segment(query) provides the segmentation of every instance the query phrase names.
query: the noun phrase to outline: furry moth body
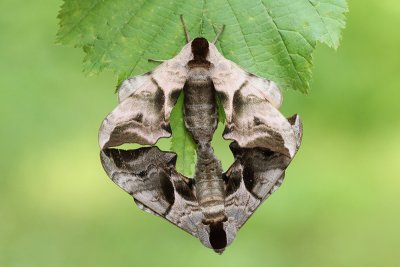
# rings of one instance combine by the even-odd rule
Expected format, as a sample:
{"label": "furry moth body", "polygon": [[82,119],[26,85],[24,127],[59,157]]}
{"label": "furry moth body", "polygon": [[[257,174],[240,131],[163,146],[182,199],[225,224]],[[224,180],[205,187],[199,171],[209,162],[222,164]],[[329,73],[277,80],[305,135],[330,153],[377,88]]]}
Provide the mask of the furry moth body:
{"label": "furry moth body", "polygon": [[[166,219],[199,239],[206,246],[220,253],[234,240],[237,232],[258,207],[283,181],[285,169],[293,158],[301,143],[302,129],[300,120],[297,114],[287,120],[278,110],[282,101],[282,95],[274,82],[248,73],[232,62],[226,59],[219,53],[214,44],[201,37],[188,43],[177,56],[164,62],[152,72],[125,80],[119,90],[119,105],[104,119],[99,132],[102,165],[110,178],[125,191],[132,195],[136,203],[141,209]],[[175,170],[176,153],[160,151],[156,146],[126,151],[109,147],[130,143],[154,145],[159,138],[171,136],[168,117],[182,89],[184,93],[184,116],[185,126],[197,145],[197,159],[194,179],[189,179]],[[218,122],[216,96],[220,99],[226,115],[226,125],[223,138],[232,140],[231,148],[236,162],[223,174],[220,162],[215,156],[210,143]]]}
{"label": "furry moth body", "polygon": [[210,62],[206,59],[208,52],[208,41],[203,38],[195,38],[192,43],[192,47],[193,59],[188,62],[189,73],[187,81],[183,89],[184,95],[184,117],[185,125],[197,145],[197,159],[194,179],[196,183],[196,196],[204,217],[203,223],[211,226],[209,227],[222,227],[221,222],[227,219],[224,213],[224,201],[225,197],[224,190],[224,182],[222,178],[222,168],[220,162],[215,156],[210,144],[214,133],[217,127],[218,119],[215,90],[211,79],[209,76]]}

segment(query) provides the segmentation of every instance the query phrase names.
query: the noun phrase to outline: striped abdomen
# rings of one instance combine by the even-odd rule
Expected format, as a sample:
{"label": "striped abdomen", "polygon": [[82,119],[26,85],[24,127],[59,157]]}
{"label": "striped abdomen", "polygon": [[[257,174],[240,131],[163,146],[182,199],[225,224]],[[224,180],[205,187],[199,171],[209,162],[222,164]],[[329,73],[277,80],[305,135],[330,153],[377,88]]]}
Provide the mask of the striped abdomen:
{"label": "striped abdomen", "polygon": [[206,219],[206,223],[220,222],[225,219],[224,210],[224,183],[222,179],[222,170],[220,161],[215,156],[210,144],[214,133],[217,127],[218,119],[215,90],[212,82],[208,75],[208,70],[201,67],[191,69],[189,77],[184,88],[184,115],[185,125],[187,129],[192,136],[197,145],[197,159],[194,179],[196,183],[196,188],[197,198],[200,206]]}

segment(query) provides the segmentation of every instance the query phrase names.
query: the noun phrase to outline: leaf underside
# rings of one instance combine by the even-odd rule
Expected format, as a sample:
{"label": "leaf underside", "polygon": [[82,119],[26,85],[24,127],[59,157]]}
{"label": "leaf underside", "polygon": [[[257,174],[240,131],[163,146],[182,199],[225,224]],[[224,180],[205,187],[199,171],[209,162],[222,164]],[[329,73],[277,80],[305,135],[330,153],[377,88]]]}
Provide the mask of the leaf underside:
{"label": "leaf underside", "polygon": [[183,111],[183,105],[184,101],[183,92],[181,92],[176,104],[171,112],[170,120],[171,122],[171,128],[173,135],[171,149],[176,152],[180,151],[177,158],[176,169],[183,174],[189,177],[193,176],[193,167],[195,160],[195,155],[196,145],[194,141],[187,130],[184,126]]}
{"label": "leaf underside", "polygon": [[[86,73],[96,73],[109,68],[117,74],[119,83],[130,76],[147,72],[155,67],[155,63],[149,63],[147,59],[169,59],[176,55],[185,43],[183,31],[179,18],[180,13],[184,15],[191,37],[203,36],[212,41],[218,30],[225,24],[225,30],[219,41],[218,46],[223,55],[250,72],[274,81],[284,90],[288,89],[300,91],[304,93],[308,93],[312,66],[312,54],[318,41],[334,48],[339,47],[340,33],[345,25],[345,14],[348,10],[345,0],[202,0],[197,1],[177,0],[166,1],[162,0],[64,0],[59,16],[60,28],[56,38],[59,43],[83,48],[85,52],[84,69]],[[179,157],[180,151],[176,151]]]}

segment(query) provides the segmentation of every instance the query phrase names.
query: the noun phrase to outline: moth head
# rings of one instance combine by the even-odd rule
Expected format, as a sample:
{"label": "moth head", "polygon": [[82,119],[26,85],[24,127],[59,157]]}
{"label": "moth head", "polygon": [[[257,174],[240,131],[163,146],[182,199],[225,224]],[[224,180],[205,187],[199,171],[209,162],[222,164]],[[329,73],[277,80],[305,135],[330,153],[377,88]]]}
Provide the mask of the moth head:
{"label": "moth head", "polygon": [[193,52],[194,59],[206,59],[207,55],[208,57],[209,49],[209,43],[206,38],[200,37],[198,37],[194,39],[191,44],[192,54]]}
{"label": "moth head", "polygon": [[235,238],[237,229],[235,222],[230,220],[225,217],[225,220],[215,221],[203,221],[198,229],[198,235],[201,242],[207,247],[212,249],[216,252],[220,254],[224,252],[225,248],[231,244]]}
{"label": "moth head", "polygon": [[212,247],[217,253],[222,253],[227,245],[227,236],[225,230],[223,226],[223,222],[219,222],[215,223],[211,223],[209,226],[210,230],[209,236],[209,240]]}

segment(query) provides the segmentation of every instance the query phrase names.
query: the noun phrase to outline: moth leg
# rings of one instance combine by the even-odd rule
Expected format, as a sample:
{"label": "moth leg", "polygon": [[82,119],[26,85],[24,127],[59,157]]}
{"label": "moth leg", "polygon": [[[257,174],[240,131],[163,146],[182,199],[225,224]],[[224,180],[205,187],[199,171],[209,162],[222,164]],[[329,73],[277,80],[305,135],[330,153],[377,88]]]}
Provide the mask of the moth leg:
{"label": "moth leg", "polygon": [[189,43],[191,40],[190,36],[188,31],[184,20],[183,15],[180,15],[180,20],[181,20],[185,35],[186,41],[186,43]]}
{"label": "moth leg", "polygon": [[148,62],[162,63],[168,60],[156,59],[148,59]]}
{"label": "moth leg", "polygon": [[215,44],[219,39],[223,32],[225,28],[225,23],[217,34],[215,38],[212,43]]}
{"label": "moth leg", "polygon": [[291,125],[295,135],[296,141],[296,153],[299,148],[301,144],[302,139],[302,135],[303,129],[302,123],[298,114],[295,114],[291,117],[290,117],[287,119]]}

